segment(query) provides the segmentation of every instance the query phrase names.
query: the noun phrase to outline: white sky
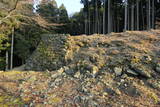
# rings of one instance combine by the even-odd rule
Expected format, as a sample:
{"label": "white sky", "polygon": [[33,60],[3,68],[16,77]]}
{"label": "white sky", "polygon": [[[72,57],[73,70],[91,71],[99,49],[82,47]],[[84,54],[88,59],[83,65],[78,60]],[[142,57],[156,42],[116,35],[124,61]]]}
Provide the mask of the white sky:
{"label": "white sky", "polygon": [[59,7],[62,3],[65,5],[65,6],[67,10],[69,15],[70,15],[76,12],[79,12],[80,10],[83,6],[84,5],[80,4],[80,0],[56,0],[56,1]]}
{"label": "white sky", "polygon": [[[80,0],[55,0],[57,3],[58,7],[63,3],[65,6],[67,10],[69,15],[71,15],[76,12],[79,12],[82,7],[83,9],[83,6],[80,2]],[[34,0],[35,4],[34,7],[36,7],[37,3],[38,5],[41,0]]]}

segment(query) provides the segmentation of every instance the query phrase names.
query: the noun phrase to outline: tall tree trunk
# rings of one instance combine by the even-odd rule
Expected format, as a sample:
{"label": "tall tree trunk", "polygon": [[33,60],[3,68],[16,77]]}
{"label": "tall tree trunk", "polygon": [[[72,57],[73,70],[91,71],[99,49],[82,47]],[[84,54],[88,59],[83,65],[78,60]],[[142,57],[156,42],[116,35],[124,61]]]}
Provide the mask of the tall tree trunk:
{"label": "tall tree trunk", "polygon": [[118,22],[118,18],[117,20],[118,15],[116,5],[115,7],[114,20],[114,32],[117,32],[117,28],[118,24],[117,25]]}
{"label": "tall tree trunk", "polygon": [[139,0],[137,0],[136,3],[137,10],[136,8],[137,12],[137,25],[136,23],[137,27],[137,30],[139,30]]}
{"label": "tall tree trunk", "polygon": [[[99,33],[102,34],[102,16],[100,15],[99,18]],[[99,13],[100,14],[100,11]]]}
{"label": "tall tree trunk", "polygon": [[97,0],[96,0],[95,5],[96,3],[96,13],[94,14],[96,14],[95,27],[95,32],[98,33],[98,7]]}
{"label": "tall tree trunk", "polygon": [[88,33],[90,36],[91,32],[91,24],[90,21],[91,23],[90,18],[90,11],[89,0],[88,2],[88,31],[89,29]]}
{"label": "tall tree trunk", "polygon": [[101,34],[101,15],[99,11],[98,14],[99,12],[98,17],[99,15],[98,20],[98,33]]}
{"label": "tall tree trunk", "polygon": [[92,29],[92,32],[94,35],[95,31],[95,26],[94,28],[95,24],[95,20],[94,11],[93,9],[92,21],[92,27],[91,25]]}
{"label": "tall tree trunk", "polygon": [[117,17],[117,32],[119,32],[119,27],[120,23],[119,25],[119,19]]}
{"label": "tall tree trunk", "polygon": [[152,0],[152,29],[154,29],[155,23],[155,0]]}
{"label": "tall tree trunk", "polygon": [[110,6],[111,8],[110,4],[111,6],[111,1],[109,0],[108,1],[108,33],[111,33],[111,9]]}
{"label": "tall tree trunk", "polygon": [[132,4],[131,9],[131,30],[134,30],[134,4]]}
{"label": "tall tree trunk", "polygon": [[149,29],[151,29],[151,0],[149,0]]}
{"label": "tall tree trunk", "polygon": [[117,7],[115,5],[114,9],[115,7],[114,12],[114,17],[113,15],[114,21],[113,19],[114,27],[114,32],[117,32],[117,28],[118,24],[117,25],[118,21],[118,18],[117,20],[118,15],[117,11]]}
{"label": "tall tree trunk", "polygon": [[147,15],[148,21],[147,19],[148,25],[147,29],[150,30],[151,28],[151,1],[149,0],[148,1],[147,5],[148,4],[147,8],[148,7],[147,11],[148,9],[147,14]]}
{"label": "tall tree trunk", "polygon": [[85,33],[87,36],[87,17],[85,13]]}
{"label": "tall tree trunk", "polygon": [[106,32],[106,20],[105,22],[106,16],[106,0],[104,0],[104,6],[103,19],[103,34],[107,33]]}
{"label": "tall tree trunk", "polygon": [[6,66],[5,70],[8,71],[9,69],[9,62],[8,64],[9,59],[8,61],[9,57],[8,50],[6,52]]}
{"label": "tall tree trunk", "polygon": [[143,5],[141,1],[141,8],[142,20],[142,30],[144,30],[145,28],[144,22],[145,24],[144,14]]}
{"label": "tall tree trunk", "polygon": [[110,32],[113,32],[113,23],[114,25],[113,18],[113,12],[114,14],[113,10],[110,9]]}
{"label": "tall tree trunk", "polygon": [[127,29],[127,8],[128,2],[129,1],[125,0],[125,18],[124,27],[124,31],[128,30]]}
{"label": "tall tree trunk", "polygon": [[100,32],[100,17],[99,8],[98,11],[98,24],[97,22],[98,26],[97,29],[98,27],[97,31],[98,29],[98,35]]}
{"label": "tall tree trunk", "polygon": [[13,55],[14,43],[14,26],[12,29],[12,35],[11,48],[11,57],[10,61],[11,59],[10,64],[10,68],[12,71],[13,67]]}
{"label": "tall tree trunk", "polygon": [[127,20],[128,23],[127,30],[130,30],[130,10],[129,3],[127,7],[128,11],[127,14],[128,12],[128,22]]}

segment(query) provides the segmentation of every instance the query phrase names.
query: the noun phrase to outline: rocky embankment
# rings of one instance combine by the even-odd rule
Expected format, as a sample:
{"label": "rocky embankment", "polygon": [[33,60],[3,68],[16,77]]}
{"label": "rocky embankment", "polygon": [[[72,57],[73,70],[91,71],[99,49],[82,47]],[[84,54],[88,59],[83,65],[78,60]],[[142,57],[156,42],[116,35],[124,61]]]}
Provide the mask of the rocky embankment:
{"label": "rocky embankment", "polygon": [[37,49],[33,54],[28,60],[25,66],[25,70],[35,70],[22,72],[18,71],[6,72],[0,72],[0,105],[10,106],[14,106],[18,105],[22,106],[49,107],[115,107],[160,107],[160,30],[152,30],[150,31],[141,31],[143,32],[135,31],[128,31],[124,33],[112,33],[109,35],[95,35],[87,36],[83,35],[79,36],[59,35],[49,35],[44,37]]}

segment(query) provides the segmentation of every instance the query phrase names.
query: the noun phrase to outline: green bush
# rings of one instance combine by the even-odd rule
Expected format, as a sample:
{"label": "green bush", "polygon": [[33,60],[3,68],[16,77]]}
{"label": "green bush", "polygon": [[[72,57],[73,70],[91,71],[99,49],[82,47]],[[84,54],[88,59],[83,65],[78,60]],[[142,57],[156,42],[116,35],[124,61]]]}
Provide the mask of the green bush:
{"label": "green bush", "polygon": [[0,70],[4,70],[5,68],[5,58],[1,57],[0,58]]}

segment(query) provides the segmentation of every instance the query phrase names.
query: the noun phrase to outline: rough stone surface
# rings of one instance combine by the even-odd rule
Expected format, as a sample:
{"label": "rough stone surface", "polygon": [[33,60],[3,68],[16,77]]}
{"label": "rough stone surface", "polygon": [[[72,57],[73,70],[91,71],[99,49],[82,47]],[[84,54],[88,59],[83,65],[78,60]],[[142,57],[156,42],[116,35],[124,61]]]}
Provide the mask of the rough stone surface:
{"label": "rough stone surface", "polygon": [[160,67],[156,67],[156,70],[159,74],[160,72]]}
{"label": "rough stone surface", "polygon": [[159,62],[156,66],[156,72],[160,73],[160,64]]}
{"label": "rough stone surface", "polygon": [[[159,101],[160,89],[160,84],[159,79],[143,80],[145,84],[141,84],[141,79],[127,76],[124,80],[120,76],[116,76],[112,73],[105,73],[98,75],[95,79],[89,76],[85,76],[88,74],[80,74],[80,72],[75,73],[78,76],[73,77],[65,73],[66,72],[60,73],[61,69],[56,72],[35,72],[31,71],[27,72],[20,72],[16,71],[8,72],[0,72],[0,79],[1,77],[0,86],[0,104],[4,106],[28,106],[34,106],[36,107],[41,105],[43,107],[47,106],[56,107],[60,106],[69,107],[77,106],[82,107],[106,107],[106,105],[110,105],[114,107],[119,107],[119,105],[123,105],[124,107],[129,106],[127,107],[134,106],[138,106],[144,105],[149,107],[152,106],[157,106]],[[159,74],[157,78],[160,78]]]}
{"label": "rough stone surface", "polygon": [[80,78],[81,75],[80,72],[76,72],[74,76],[76,78]]}
{"label": "rough stone surface", "polygon": [[44,35],[42,36],[42,40],[36,50],[32,55],[26,62],[25,69],[28,70],[42,71],[49,70],[56,70],[64,66],[65,64],[66,45],[67,37],[69,35],[65,35],[56,34],[52,35]]}
{"label": "rough stone surface", "polygon": [[123,69],[119,67],[115,67],[114,70],[114,71],[116,75],[117,76],[123,75],[122,74]]}
{"label": "rough stone surface", "polygon": [[135,75],[133,76],[138,76],[138,74],[134,71],[130,69],[127,69],[126,72],[128,74]]}
{"label": "rough stone surface", "polygon": [[146,69],[138,68],[134,68],[135,72],[139,75],[143,77],[150,78],[151,78],[151,76],[148,71],[144,70]]}
{"label": "rough stone surface", "polygon": [[[90,71],[95,78],[102,70],[106,71],[110,71],[111,68],[113,71],[116,66],[119,70],[116,70],[119,76],[121,71],[120,72],[119,66],[125,69],[129,67],[139,69],[136,71],[140,72],[138,74],[148,78],[150,73],[153,73],[152,69],[154,66],[154,62],[158,62],[160,57],[159,53],[160,49],[159,36],[159,30],[149,31],[149,32],[145,31],[141,32],[137,31],[128,31],[124,33],[113,33],[107,36],[103,35],[96,35],[87,36],[83,35],[79,36],[72,36],[59,34],[47,35],[42,36],[42,40],[36,50],[33,54],[26,62],[26,67],[25,65],[26,70],[46,71],[47,70],[52,71],[57,70],[64,67],[64,66],[68,68],[64,70],[67,74],[74,75],[78,70],[84,75],[86,71]],[[148,68],[145,68],[149,71],[143,70],[139,70],[142,67],[147,65]],[[134,65],[139,65],[138,67],[134,67]],[[157,67],[157,71],[159,71],[159,67]]]}
{"label": "rough stone surface", "polygon": [[0,72],[0,105],[9,106],[18,106],[47,107],[106,107],[106,105],[109,107],[159,107],[160,99],[159,100],[160,90],[160,74],[155,71],[155,67],[159,67],[158,62],[160,62],[160,30],[152,30],[150,31],[129,31],[122,33],[112,33],[108,35],[97,35],[97,34],[89,36],[84,35],[78,36],[52,35],[47,36],[39,45],[37,49],[33,54],[27,61],[26,65],[26,69],[31,70],[42,71],[44,72],[36,72],[32,71],[24,72],[20,72],[16,71],[12,72]]}

